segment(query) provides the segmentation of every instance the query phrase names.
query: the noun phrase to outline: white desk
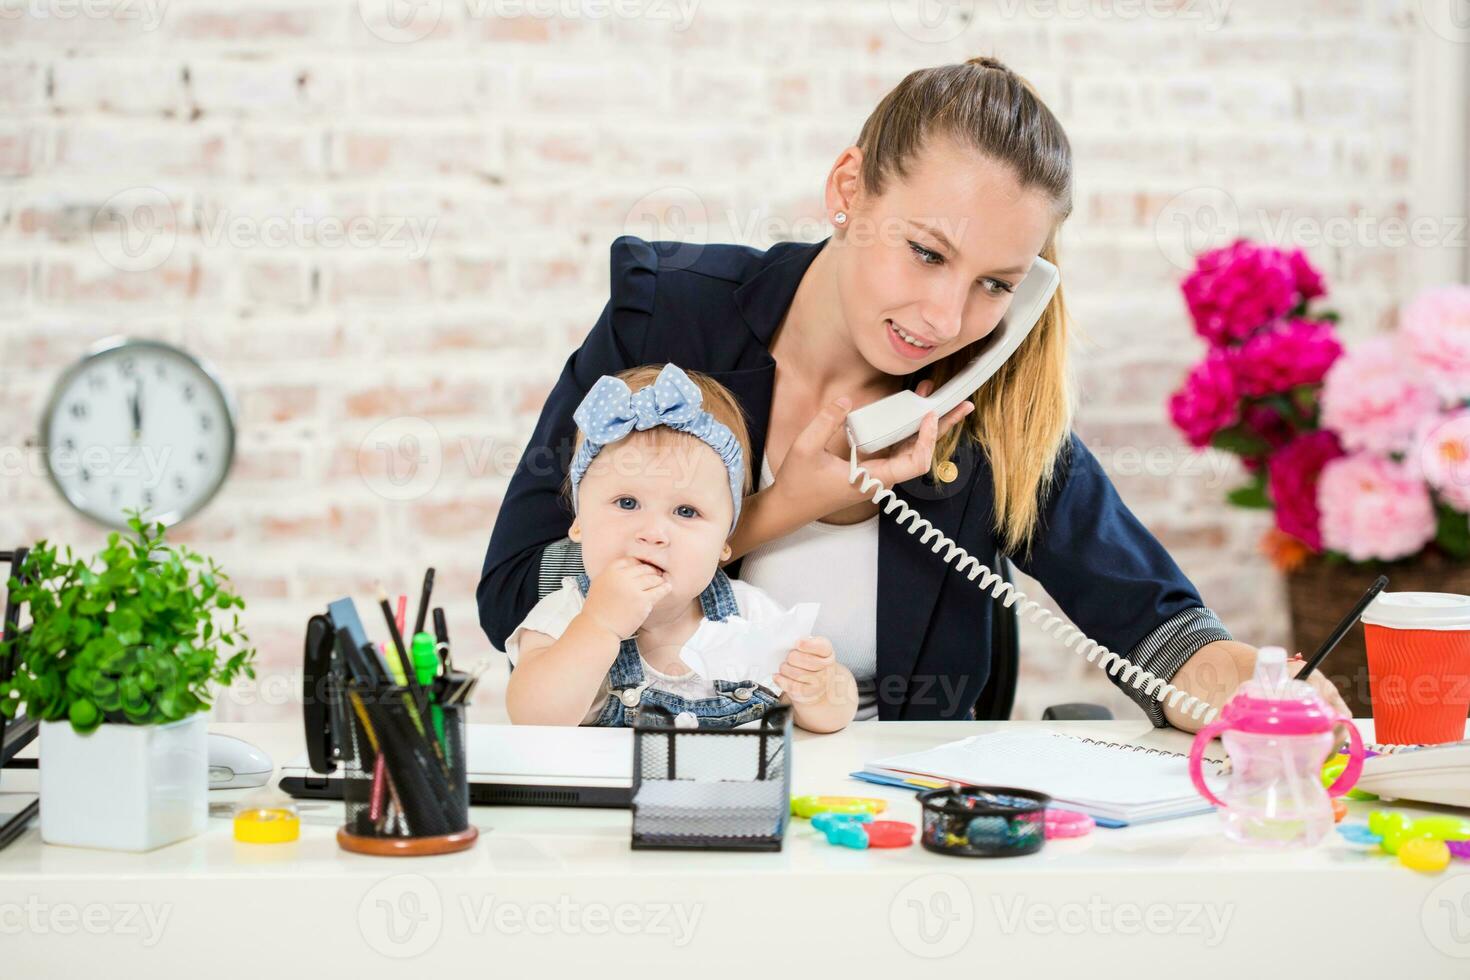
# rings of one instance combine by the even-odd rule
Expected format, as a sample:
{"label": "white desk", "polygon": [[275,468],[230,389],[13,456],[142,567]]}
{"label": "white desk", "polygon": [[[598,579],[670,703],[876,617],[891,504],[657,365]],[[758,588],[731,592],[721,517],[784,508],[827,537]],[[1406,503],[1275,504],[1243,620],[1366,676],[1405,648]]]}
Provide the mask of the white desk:
{"label": "white desk", "polygon": [[[349,976],[425,976],[422,970],[456,966],[474,976],[560,977],[571,966],[595,977],[669,972],[684,979],[830,969],[838,976],[909,976],[926,969],[1004,976],[1052,976],[1069,967],[1080,977],[1172,975],[1234,978],[1278,955],[1294,969],[1310,969],[1307,950],[1346,970],[1341,976],[1470,977],[1470,874],[1461,862],[1439,876],[1419,875],[1386,858],[1367,858],[1334,835],[1313,850],[1264,854],[1226,841],[1213,814],[1053,841],[1038,854],[1012,859],[960,859],[922,850],[856,851],[828,846],[802,821],[793,821],[781,853],[764,854],[631,851],[628,811],[542,808],[477,808],[471,812],[483,835],[468,853],[421,859],[372,858],[342,852],[333,841],[342,805],[302,802],[302,840],[274,846],[236,844],[223,805],[204,835],[141,855],[44,846],[35,827],[0,854],[0,973],[7,977],[83,975],[90,966],[101,975],[287,977],[329,965]],[[792,792],[884,795],[890,816],[919,823],[913,795],[845,778],[867,760],[1009,725],[1082,731],[1091,736],[1187,749],[1189,736],[1135,722],[1045,723],[860,723],[835,736],[796,735]],[[299,726],[231,724],[214,728],[253,741],[280,762],[302,750]],[[215,804],[280,795],[273,790],[213,792]],[[5,771],[5,788],[26,789],[34,771]],[[1363,819],[1374,803],[1352,803],[1351,819]]]}

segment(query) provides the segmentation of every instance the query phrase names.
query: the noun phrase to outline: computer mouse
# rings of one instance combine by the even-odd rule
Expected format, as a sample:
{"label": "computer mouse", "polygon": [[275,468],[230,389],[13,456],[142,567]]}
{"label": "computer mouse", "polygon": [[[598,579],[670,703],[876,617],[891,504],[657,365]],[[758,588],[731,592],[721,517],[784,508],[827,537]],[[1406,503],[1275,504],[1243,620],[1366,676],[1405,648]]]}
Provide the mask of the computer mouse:
{"label": "computer mouse", "polygon": [[211,732],[208,737],[208,754],[210,789],[226,789],[265,786],[273,772],[274,766],[269,756],[251,744],[235,737]]}

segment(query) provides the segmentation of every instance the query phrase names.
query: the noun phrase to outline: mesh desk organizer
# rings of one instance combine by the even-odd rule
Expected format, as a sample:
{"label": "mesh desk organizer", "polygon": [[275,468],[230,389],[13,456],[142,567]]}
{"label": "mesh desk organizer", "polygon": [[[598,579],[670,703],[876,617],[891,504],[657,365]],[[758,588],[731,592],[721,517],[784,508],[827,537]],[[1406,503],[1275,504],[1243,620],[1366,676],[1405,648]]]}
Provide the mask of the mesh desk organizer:
{"label": "mesh desk organizer", "polygon": [[643,711],[635,724],[632,785],[632,849],[653,848],[780,851],[790,808],[791,708],[776,704],[756,724],[734,729],[678,728],[667,714]]}

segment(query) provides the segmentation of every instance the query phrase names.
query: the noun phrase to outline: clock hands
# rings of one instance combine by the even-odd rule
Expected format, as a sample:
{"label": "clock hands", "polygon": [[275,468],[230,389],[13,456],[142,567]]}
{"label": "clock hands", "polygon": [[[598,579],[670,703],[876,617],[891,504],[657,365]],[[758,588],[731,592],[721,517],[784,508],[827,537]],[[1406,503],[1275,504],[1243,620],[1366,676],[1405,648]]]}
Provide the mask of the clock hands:
{"label": "clock hands", "polygon": [[129,401],[132,419],[132,429],[134,443],[141,437],[141,408],[142,386],[141,379],[136,379],[133,393],[129,397]]}

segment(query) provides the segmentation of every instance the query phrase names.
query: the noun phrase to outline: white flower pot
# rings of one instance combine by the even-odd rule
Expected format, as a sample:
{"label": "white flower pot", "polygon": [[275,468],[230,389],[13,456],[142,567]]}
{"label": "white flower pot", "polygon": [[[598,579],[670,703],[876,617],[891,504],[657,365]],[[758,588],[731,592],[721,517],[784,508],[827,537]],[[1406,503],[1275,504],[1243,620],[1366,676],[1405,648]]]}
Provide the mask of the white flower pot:
{"label": "white flower pot", "polygon": [[67,720],[41,723],[40,730],[41,835],[44,843],[134,851],[147,851],[203,832],[208,818],[208,784],[207,712],[198,712],[186,719],[163,725],[103,724],[87,735],[78,734]]}

